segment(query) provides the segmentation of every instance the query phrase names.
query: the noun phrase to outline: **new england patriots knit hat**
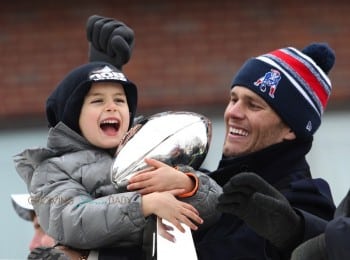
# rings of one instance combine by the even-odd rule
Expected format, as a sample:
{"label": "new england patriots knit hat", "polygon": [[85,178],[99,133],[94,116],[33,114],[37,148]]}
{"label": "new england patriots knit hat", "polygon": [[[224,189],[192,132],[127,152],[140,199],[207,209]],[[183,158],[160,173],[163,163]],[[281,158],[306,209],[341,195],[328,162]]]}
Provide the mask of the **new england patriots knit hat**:
{"label": "new england patriots knit hat", "polygon": [[240,86],[246,87],[254,92],[264,99],[294,132],[298,138],[308,138],[312,136],[321,124],[321,117],[327,104],[332,88],[330,80],[327,75],[333,66],[335,61],[335,55],[333,50],[325,43],[312,43],[300,51],[292,47],[278,49],[263,55],[247,60],[234,77],[231,87]]}
{"label": "new england patriots knit hat", "polygon": [[137,104],[137,88],[135,84],[128,80],[122,72],[109,63],[101,62],[92,62],[80,66],[74,69],[60,82],[56,88],[48,98],[46,104],[46,114],[50,127],[54,127],[60,120],[77,133],[81,134],[79,123],[80,112],[86,95],[94,82],[118,82],[124,87],[130,114],[130,127],[133,121],[136,112]]}

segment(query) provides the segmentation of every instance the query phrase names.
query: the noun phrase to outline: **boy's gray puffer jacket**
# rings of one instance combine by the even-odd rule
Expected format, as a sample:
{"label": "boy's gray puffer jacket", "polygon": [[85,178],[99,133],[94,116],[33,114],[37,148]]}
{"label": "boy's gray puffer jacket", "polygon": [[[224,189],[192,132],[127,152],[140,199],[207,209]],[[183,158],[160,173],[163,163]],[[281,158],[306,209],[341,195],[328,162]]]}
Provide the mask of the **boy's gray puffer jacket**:
{"label": "boy's gray puffer jacket", "polygon": [[[90,145],[85,139],[60,122],[55,127],[50,129],[46,148],[28,149],[15,156],[16,170],[25,182],[30,193],[33,206],[39,218],[40,224],[46,232],[60,243],[71,246],[75,248],[90,249],[103,247],[142,244],[143,229],[146,222],[141,210],[141,195],[136,192],[117,193],[110,179],[110,172],[113,161],[113,156],[105,150],[99,149]],[[221,187],[204,173],[196,172],[199,179],[199,188],[194,196],[181,200],[191,203],[199,212],[206,226],[216,221],[219,216],[215,209],[217,197],[221,194]]]}

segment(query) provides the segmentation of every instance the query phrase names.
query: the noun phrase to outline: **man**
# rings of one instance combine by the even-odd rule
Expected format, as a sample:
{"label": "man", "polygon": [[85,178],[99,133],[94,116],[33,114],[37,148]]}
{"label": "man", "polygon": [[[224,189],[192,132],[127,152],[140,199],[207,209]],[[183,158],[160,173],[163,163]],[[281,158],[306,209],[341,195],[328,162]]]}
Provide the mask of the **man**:
{"label": "man", "polygon": [[[57,260],[79,259],[83,252],[73,250],[66,247],[60,246],[55,247],[56,243],[54,239],[45,232],[40,225],[36,214],[30,201],[30,194],[12,194],[11,197],[12,204],[18,216],[25,220],[33,223],[34,233],[29,245],[30,255],[29,253],[28,259],[53,259],[50,257],[57,257]],[[90,260],[94,260],[93,254],[92,252]]]}
{"label": "man", "polygon": [[219,199],[218,209],[223,213],[219,222],[207,231],[195,234],[196,247],[200,259],[288,259],[292,250],[303,241],[324,231],[326,220],[331,219],[335,208],[328,185],[323,179],[312,179],[309,167],[305,157],[312,147],[313,135],[321,124],[321,116],[326,106],[331,90],[331,84],[327,75],[335,60],[334,51],[326,44],[319,43],[310,45],[301,51],[294,48],[283,48],[248,60],[236,74],[231,85],[230,100],[224,114],[226,132],[222,158],[216,171],[209,175],[223,186],[223,193]]}
{"label": "man", "polygon": [[38,219],[35,213],[32,205],[30,202],[30,198],[29,194],[12,194],[11,199],[13,206],[18,216],[25,220],[33,223],[34,233],[32,238],[29,244],[29,248],[31,252],[34,248],[41,247],[52,247],[55,243],[54,239],[46,234],[41,227],[38,221]]}

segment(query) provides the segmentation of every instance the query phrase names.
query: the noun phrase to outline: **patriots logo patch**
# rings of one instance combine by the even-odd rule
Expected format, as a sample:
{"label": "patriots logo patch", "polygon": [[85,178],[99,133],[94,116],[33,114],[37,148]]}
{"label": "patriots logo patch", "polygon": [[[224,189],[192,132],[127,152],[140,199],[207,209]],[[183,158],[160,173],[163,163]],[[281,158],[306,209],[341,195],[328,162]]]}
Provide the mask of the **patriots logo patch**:
{"label": "patriots logo patch", "polygon": [[268,88],[269,90],[269,96],[272,98],[276,97],[274,95],[277,88],[277,86],[281,78],[280,72],[279,71],[275,69],[271,69],[269,72],[265,73],[265,75],[260,78],[256,81],[254,83],[255,86],[259,87],[259,88],[261,92],[266,92]]}

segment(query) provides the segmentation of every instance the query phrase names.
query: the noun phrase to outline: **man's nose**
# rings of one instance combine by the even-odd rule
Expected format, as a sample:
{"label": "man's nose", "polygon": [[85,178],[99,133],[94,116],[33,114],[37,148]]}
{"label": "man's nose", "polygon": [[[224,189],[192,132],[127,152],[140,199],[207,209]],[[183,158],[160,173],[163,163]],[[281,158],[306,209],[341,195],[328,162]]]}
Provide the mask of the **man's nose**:
{"label": "man's nose", "polygon": [[34,235],[29,245],[29,247],[30,251],[31,251],[36,248],[41,246],[40,244],[40,240],[38,236],[35,234]]}
{"label": "man's nose", "polygon": [[242,118],[244,115],[244,110],[242,106],[242,102],[239,102],[239,101],[235,103],[230,105],[227,112],[228,112],[228,114],[232,117],[238,118]]}

